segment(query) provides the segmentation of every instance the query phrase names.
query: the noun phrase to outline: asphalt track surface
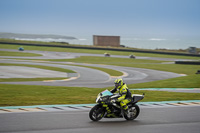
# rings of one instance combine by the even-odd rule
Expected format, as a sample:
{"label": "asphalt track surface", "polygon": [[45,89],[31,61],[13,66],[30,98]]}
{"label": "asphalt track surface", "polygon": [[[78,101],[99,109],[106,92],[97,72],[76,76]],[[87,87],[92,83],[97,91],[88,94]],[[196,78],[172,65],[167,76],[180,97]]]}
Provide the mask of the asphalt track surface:
{"label": "asphalt track surface", "polygon": [[[39,62],[27,60],[23,61],[19,61],[12,59],[2,59],[1,58],[0,63],[9,63],[24,64],[39,65],[56,67],[69,69],[74,71],[78,73],[74,75],[70,77],[69,76],[69,80],[51,81],[41,81],[19,82],[3,82],[1,83],[8,84],[16,84],[37,85],[62,86],[81,87],[95,87],[97,88],[113,86],[113,83],[115,79],[120,77],[112,77],[106,73],[98,70],[89,68],[76,66],[71,66],[74,65],[80,65],[91,66],[107,68],[112,69],[123,72],[125,74],[120,78],[124,78],[125,83],[130,84],[147,82],[166,79],[178,77],[182,76],[182,75],[170,72],[166,72],[162,71],[146,69],[129,67],[114,66],[110,65],[89,64],[81,63],[59,62]],[[0,56],[2,58],[11,58],[32,59],[63,59],[74,58],[82,56],[98,56],[102,57],[105,55],[97,54],[73,53],[63,52],[54,52],[34,51],[25,51],[31,53],[35,53],[43,55],[44,56],[32,57],[26,57]],[[136,57],[140,59],[161,60],[165,60],[172,61],[176,59],[173,59],[165,58],[141,57]],[[128,58],[130,57],[124,56],[113,55],[112,57],[123,58]],[[12,50],[0,49],[3,51],[18,51],[16,50]],[[35,73],[34,70],[32,73],[36,74]],[[18,71],[17,69],[16,72]]]}
{"label": "asphalt track surface", "polygon": [[[200,106],[188,106],[186,107],[141,107],[141,111],[139,116],[136,120],[132,121],[127,121],[122,118],[114,119],[103,119],[99,122],[94,122],[90,120],[88,116],[89,110],[69,111],[59,111],[37,112],[15,113],[0,113],[0,132],[5,133],[74,133],[86,133],[91,132],[100,133],[104,132],[115,133],[139,133],[137,132],[146,133],[200,133]],[[6,84],[22,84],[45,85],[75,86],[96,87],[100,87],[113,86],[113,81],[116,79],[111,77],[108,74],[98,70],[87,68],[69,65],[70,63],[65,65],[57,64],[51,64],[54,62],[42,62],[22,61],[18,61],[11,59],[1,59],[0,62],[3,63],[9,63],[32,64],[48,66],[52,66],[74,70],[78,73],[75,79],[72,79],[68,81],[42,82],[10,82]],[[118,70],[124,72],[123,79],[128,83],[136,83],[152,81],[176,77],[182,76],[181,75],[174,73],[146,69],[123,67],[104,65],[98,65],[98,67],[103,67]],[[75,53],[55,52],[27,51],[25,52],[38,53],[44,55],[40,57],[26,57],[28,59],[43,59],[52,59],[71,58],[75,58],[81,56],[103,56],[103,55]],[[144,57],[137,57],[141,59],[165,60],[172,61],[177,59],[171,59]],[[129,58],[124,56],[116,56],[119,58]],[[0,57],[3,58],[14,58],[12,57]],[[16,58],[25,58],[25,57],[13,57]],[[82,65],[92,65],[90,64],[81,64]],[[2,50],[5,51],[13,51],[11,50]]]}
{"label": "asphalt track surface", "polygon": [[95,133],[141,133],[199,133],[200,129],[200,106],[187,106],[185,107],[171,107],[149,108],[141,108],[140,114],[136,120],[132,121],[126,121],[125,119],[121,118],[108,119],[104,118],[98,122],[94,122],[90,120],[88,114],[89,110],[72,111],[46,112],[13,113],[4,113],[0,114],[0,132],[3,133]]}
{"label": "asphalt track surface", "polygon": [[37,78],[42,77],[40,78],[45,77],[65,77],[67,76],[66,73],[62,72],[48,70],[36,68],[31,67],[19,66],[0,66],[1,73],[0,78]]}

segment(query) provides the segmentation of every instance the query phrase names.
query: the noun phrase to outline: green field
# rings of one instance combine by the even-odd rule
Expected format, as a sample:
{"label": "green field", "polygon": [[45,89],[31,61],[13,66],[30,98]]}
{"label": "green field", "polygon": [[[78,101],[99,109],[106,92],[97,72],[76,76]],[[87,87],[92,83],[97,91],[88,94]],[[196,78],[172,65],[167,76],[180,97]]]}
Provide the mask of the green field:
{"label": "green field", "polygon": [[[0,84],[0,106],[14,106],[41,105],[62,104],[80,104],[95,103],[95,101],[97,94],[105,89],[110,89],[108,88],[99,89],[97,88],[73,87],[65,87],[45,86],[15,85],[6,85]],[[172,92],[150,91],[132,91],[132,93],[135,93],[140,94],[145,93],[145,97],[143,101],[143,102],[148,101],[148,102],[153,101],[158,101],[189,100],[200,100],[200,93],[182,93]]]}
{"label": "green field", "polygon": [[40,46],[42,47],[36,46],[27,46],[23,45],[23,42],[22,45],[13,45],[4,44],[0,44],[0,48],[7,49],[18,49],[19,47],[20,46],[24,46],[22,47],[26,50],[24,51],[28,50],[32,50],[47,51],[65,52],[82,53],[86,53],[99,54],[110,53],[112,55],[125,55],[130,56],[128,55],[134,54],[135,56],[139,56],[154,57],[169,58],[186,59],[194,59],[199,60],[200,58],[200,57],[185,56],[173,55],[157,54],[146,53],[134,52],[135,53],[131,52],[119,51],[101,50],[87,49],[68,48],[51,47],[46,47]]}
{"label": "green field", "polygon": [[110,75],[111,76],[116,77],[121,76],[124,74],[122,72],[111,69],[99,67],[88,66],[78,65],[71,65],[73,66],[77,66],[90,68],[99,70],[104,72]]}
{"label": "green field", "polygon": [[[32,105],[53,104],[75,104],[94,103],[97,94],[105,89],[112,89],[112,87],[104,88],[96,88],[74,87],[66,87],[44,86],[37,86],[0,84],[0,106]],[[191,65],[169,64],[162,64],[167,62],[165,61],[159,60],[149,60],[129,59],[98,57],[85,57],[87,56],[74,59],[54,60],[48,60],[48,61],[71,62],[83,63],[96,64],[103,64],[121,66],[142,68],[158,70],[172,72],[180,74],[185,74],[186,76],[171,79],[135,84],[129,84],[128,87],[131,88],[200,88],[200,75],[195,74],[197,70],[200,70],[200,65]],[[138,94],[146,93],[144,101],[155,101],[188,100],[200,100],[200,94],[196,93],[180,93],[174,92],[152,91],[139,91],[134,91],[134,93],[140,93]],[[133,53],[129,52],[119,52],[115,51],[95,50],[86,50],[63,48],[37,47],[35,46],[22,46],[28,50],[54,51],[63,52],[68,52],[91,53],[96,53],[103,54],[107,52],[111,54],[122,55],[129,55]],[[196,59],[200,60],[200,57],[175,56],[169,55],[152,54],[140,53],[134,53],[134,55],[139,56],[146,56],[168,58]],[[120,76],[122,73],[115,71],[106,70],[104,69],[95,67],[94,69],[97,69],[108,73],[113,76],[114,75]],[[20,46],[12,45],[2,45],[1,43],[0,48],[16,49]],[[45,69],[60,71],[67,71],[65,70],[56,70],[60,68],[48,68],[43,66],[39,66],[40,68]],[[12,52],[7,55],[4,52],[4,56],[9,56],[17,53],[12,53]],[[20,55],[15,56],[21,56],[26,53],[20,53]],[[9,65],[1,63],[0,65]],[[28,66],[31,67],[39,67],[37,66]],[[26,56],[32,56],[30,55],[23,55]],[[22,66],[26,66],[23,63]],[[9,64],[12,65],[17,65],[15,64]],[[24,79],[19,79],[19,81]]]}
{"label": "green field", "polygon": [[26,57],[27,56],[32,57],[37,56],[41,56],[43,55],[31,53],[21,52],[23,51],[16,52],[2,51],[0,51],[0,56],[22,56]]}

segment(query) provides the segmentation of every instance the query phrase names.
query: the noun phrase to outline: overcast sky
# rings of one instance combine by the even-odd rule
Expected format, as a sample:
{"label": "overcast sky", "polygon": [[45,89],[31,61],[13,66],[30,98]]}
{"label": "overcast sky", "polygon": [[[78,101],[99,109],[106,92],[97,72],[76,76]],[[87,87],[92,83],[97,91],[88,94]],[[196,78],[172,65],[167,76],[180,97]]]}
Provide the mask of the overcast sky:
{"label": "overcast sky", "polygon": [[28,33],[39,34],[55,34],[75,36],[76,35],[91,35],[95,34],[100,35],[133,35],[137,34],[142,35],[185,35],[200,36],[200,0],[0,0],[0,32]]}

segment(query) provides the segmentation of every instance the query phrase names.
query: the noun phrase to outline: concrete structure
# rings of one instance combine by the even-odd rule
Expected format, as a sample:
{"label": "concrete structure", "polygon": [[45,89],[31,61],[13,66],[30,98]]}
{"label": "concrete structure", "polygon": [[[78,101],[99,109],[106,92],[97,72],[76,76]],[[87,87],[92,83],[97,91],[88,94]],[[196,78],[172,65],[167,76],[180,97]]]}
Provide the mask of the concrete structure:
{"label": "concrete structure", "polygon": [[109,46],[116,47],[120,47],[120,36],[105,36],[93,35],[93,45],[96,46]]}
{"label": "concrete structure", "polygon": [[196,54],[197,52],[196,47],[189,47],[188,50],[189,53],[192,54]]}

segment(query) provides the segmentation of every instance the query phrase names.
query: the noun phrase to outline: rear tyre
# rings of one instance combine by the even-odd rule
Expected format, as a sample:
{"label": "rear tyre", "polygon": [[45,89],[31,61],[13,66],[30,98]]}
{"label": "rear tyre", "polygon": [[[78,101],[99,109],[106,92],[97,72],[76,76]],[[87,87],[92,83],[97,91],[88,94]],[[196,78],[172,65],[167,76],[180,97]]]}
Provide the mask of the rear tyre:
{"label": "rear tyre", "polygon": [[89,115],[90,119],[94,121],[98,121],[102,119],[104,116],[105,112],[104,108],[101,107],[103,106],[97,105],[96,105],[90,110]]}
{"label": "rear tyre", "polygon": [[140,109],[138,105],[135,104],[130,107],[129,108],[127,114],[124,114],[125,119],[128,120],[133,120],[137,118],[140,112]]}

